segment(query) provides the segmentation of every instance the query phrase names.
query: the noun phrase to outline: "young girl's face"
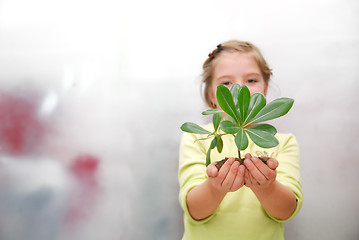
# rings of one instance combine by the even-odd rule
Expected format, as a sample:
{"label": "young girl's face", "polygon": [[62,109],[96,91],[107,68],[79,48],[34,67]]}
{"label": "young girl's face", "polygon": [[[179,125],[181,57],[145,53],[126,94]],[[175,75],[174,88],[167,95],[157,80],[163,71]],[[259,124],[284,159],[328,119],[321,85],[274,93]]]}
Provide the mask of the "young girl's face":
{"label": "young girl's face", "polygon": [[216,60],[214,67],[212,82],[210,90],[210,97],[212,101],[217,107],[219,106],[216,97],[216,92],[217,86],[221,85],[225,85],[230,89],[234,83],[241,85],[245,84],[248,88],[251,94],[258,92],[266,95],[267,91],[268,85],[264,80],[259,67],[254,58],[251,54],[247,53],[231,52],[233,53],[223,52]]}

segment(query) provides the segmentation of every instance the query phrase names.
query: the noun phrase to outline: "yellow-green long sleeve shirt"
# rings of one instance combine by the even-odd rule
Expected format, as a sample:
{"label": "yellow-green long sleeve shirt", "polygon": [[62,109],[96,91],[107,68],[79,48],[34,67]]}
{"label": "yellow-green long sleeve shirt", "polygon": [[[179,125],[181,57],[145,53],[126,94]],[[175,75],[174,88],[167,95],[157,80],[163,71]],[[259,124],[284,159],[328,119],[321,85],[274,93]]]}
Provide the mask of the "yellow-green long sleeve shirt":
{"label": "yellow-green long sleeve shirt", "polygon": [[[183,240],[199,240],[203,239],[239,240],[243,239],[248,240],[268,240],[272,239],[279,240],[284,239],[283,232],[283,220],[276,219],[266,212],[250,188],[244,186],[235,192],[231,192],[226,195],[217,209],[210,217],[200,221],[194,220],[190,215],[188,211],[186,200],[187,195],[190,190],[204,182],[207,178],[205,162],[206,154],[212,139],[197,141],[196,140],[205,136],[196,134],[184,133],[181,140],[179,162],[179,177],[180,189],[179,198],[180,204],[184,212],[184,221],[185,231],[183,236]],[[291,189],[295,195],[297,200],[297,206],[291,217],[284,221],[287,221],[294,217],[299,211],[302,205],[303,197],[300,181],[300,164],[298,144],[295,137],[291,134],[277,134],[276,136],[279,141],[279,145],[273,148],[268,149],[264,149],[257,146],[250,140],[248,148],[241,152],[242,157],[249,153],[255,156],[265,151],[268,155],[278,160],[279,164],[276,179],[281,183]],[[221,160],[225,157],[238,157],[238,151],[231,135],[223,136],[224,147],[222,153],[218,153],[216,149],[212,150],[211,155],[212,162]],[[205,128],[211,131],[211,125],[206,125]]]}

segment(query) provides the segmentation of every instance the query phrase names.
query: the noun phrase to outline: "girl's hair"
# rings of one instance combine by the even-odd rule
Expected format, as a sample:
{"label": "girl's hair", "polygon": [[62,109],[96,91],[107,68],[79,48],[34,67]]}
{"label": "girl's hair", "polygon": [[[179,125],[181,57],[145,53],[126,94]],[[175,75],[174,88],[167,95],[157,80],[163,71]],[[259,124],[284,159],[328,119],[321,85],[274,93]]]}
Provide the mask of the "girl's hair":
{"label": "girl's hair", "polygon": [[257,63],[260,69],[265,82],[268,83],[272,74],[272,70],[268,66],[264,58],[258,48],[254,45],[248,42],[233,40],[231,40],[218,45],[216,49],[211,52],[206,60],[203,65],[202,81],[204,85],[204,94],[205,100],[208,106],[212,108],[216,108],[215,107],[210,98],[210,91],[216,58],[217,58],[224,52],[233,52],[248,53],[252,55]]}

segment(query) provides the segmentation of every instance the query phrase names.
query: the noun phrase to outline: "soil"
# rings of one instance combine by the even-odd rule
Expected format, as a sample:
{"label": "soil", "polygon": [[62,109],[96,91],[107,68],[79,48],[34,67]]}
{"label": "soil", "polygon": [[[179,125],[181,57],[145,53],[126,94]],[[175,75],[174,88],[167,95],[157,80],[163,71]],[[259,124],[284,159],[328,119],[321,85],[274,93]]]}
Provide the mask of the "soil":
{"label": "soil", "polygon": [[[215,166],[216,166],[219,172],[220,169],[223,165],[229,158],[226,157],[226,158],[218,162],[217,162]],[[258,157],[262,162],[266,164],[266,162],[271,158],[267,157]],[[235,158],[235,160],[240,162],[241,165],[245,164],[243,163],[245,159],[244,158],[240,159],[239,158]]]}

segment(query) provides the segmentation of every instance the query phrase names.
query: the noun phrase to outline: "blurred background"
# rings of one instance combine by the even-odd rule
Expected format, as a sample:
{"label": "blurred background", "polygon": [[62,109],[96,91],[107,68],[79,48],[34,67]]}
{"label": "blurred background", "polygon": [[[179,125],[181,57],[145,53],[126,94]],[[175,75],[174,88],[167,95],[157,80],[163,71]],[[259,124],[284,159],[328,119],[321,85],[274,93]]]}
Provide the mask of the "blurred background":
{"label": "blurred background", "polygon": [[177,163],[179,142],[182,134],[179,128],[184,121],[205,123],[211,120],[201,116],[200,112],[207,108],[201,96],[200,76],[202,63],[218,43],[232,39],[251,41],[259,47],[274,72],[268,95],[269,100],[283,96],[295,98],[294,107],[286,117],[273,122],[280,132],[295,133],[300,145],[304,204],[299,214],[284,226],[286,239],[359,239],[359,192],[357,184],[359,180],[357,151],[359,127],[358,89],[359,85],[359,2],[355,0],[337,0],[285,1],[281,0],[229,1],[180,1],[50,0],[0,0],[0,240],[145,239],[180,239],[183,233],[182,212],[178,203]]}

